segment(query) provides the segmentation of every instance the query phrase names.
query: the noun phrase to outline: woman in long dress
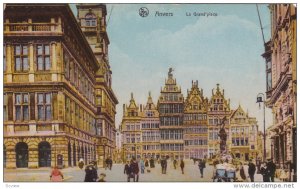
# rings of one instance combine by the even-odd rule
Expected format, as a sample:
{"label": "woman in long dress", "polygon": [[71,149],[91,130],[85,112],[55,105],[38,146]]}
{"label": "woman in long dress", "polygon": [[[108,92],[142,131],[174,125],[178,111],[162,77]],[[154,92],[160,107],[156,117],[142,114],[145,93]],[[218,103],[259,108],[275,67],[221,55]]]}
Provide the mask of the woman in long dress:
{"label": "woman in long dress", "polygon": [[53,182],[59,182],[63,181],[63,175],[60,170],[59,170],[57,166],[55,166],[52,171],[50,176],[50,180]]}

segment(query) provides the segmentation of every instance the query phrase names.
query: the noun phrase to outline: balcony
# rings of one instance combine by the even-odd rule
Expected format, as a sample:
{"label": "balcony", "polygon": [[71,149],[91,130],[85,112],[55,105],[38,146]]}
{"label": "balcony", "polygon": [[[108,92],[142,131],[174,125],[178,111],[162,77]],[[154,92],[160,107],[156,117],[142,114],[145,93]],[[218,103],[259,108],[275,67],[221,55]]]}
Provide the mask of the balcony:
{"label": "balcony", "polygon": [[4,22],[4,35],[8,36],[11,35],[18,35],[22,34],[22,36],[27,35],[55,35],[60,34],[62,33],[61,24],[57,23],[30,23],[26,22],[22,23],[10,23],[6,22],[5,24]]}
{"label": "balcony", "polygon": [[81,27],[83,32],[96,32],[97,30],[96,26],[83,26]]}

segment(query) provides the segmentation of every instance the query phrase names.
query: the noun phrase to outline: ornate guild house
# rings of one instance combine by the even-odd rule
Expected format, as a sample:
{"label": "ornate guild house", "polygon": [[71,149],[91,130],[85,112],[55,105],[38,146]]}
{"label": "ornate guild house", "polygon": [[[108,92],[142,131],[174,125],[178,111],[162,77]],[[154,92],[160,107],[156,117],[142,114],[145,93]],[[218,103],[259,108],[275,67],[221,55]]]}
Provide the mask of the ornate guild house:
{"label": "ornate guild house", "polygon": [[173,77],[173,69],[170,68],[165,84],[161,91],[157,106],[154,105],[150,92],[146,106],[142,107],[137,105],[132,94],[129,106],[124,105],[123,109],[122,132],[123,138],[122,142],[123,158],[124,161],[134,156],[137,157],[158,158],[165,156],[174,159],[184,158],[187,159],[194,158],[198,159],[207,158],[210,160],[220,153],[220,141],[219,132],[224,120],[224,127],[227,139],[226,150],[237,158],[243,161],[248,161],[252,159],[258,160],[262,158],[262,140],[261,135],[258,129],[256,118],[250,116],[243,110],[241,106],[234,110],[230,110],[230,100],[225,99],[225,92],[220,90],[219,84],[217,84],[217,88],[212,90],[212,97],[209,99],[203,95],[203,89],[199,90],[198,81],[192,81],[192,88],[188,90],[186,100],[184,98],[180,88]]}
{"label": "ornate guild house", "polygon": [[[76,166],[81,157],[87,163],[92,160],[98,160],[105,157],[105,147],[107,147],[107,155],[111,155],[115,147],[114,135],[115,131],[114,119],[115,113],[115,106],[118,102],[111,88],[111,73],[107,57],[108,38],[105,29],[105,23],[106,9],[105,5],[96,5],[89,7],[87,13],[83,13],[83,8],[79,6],[80,16],[76,19],[69,5],[65,4],[7,4],[4,10],[4,164],[6,168],[21,168],[25,167],[32,168],[57,166],[62,167]],[[87,36],[94,36],[93,40],[97,41],[96,46]],[[88,34],[83,31],[85,27],[92,31]]]}

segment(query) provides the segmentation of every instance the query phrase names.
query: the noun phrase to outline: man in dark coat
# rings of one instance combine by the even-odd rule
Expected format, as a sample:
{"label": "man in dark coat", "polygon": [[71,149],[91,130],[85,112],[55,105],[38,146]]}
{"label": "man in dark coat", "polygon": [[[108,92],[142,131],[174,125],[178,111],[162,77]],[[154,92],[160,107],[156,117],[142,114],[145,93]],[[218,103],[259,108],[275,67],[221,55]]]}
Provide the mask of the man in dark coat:
{"label": "man in dark coat", "polygon": [[130,182],[130,176],[131,172],[130,165],[129,161],[127,161],[124,168],[124,174],[128,175],[127,176],[127,181]]}
{"label": "man in dark coat", "polygon": [[96,164],[97,163],[93,161],[91,162],[90,163],[90,164],[86,166],[85,170],[85,174],[86,173],[84,182],[96,182],[98,178],[97,170],[95,166]]}
{"label": "man in dark coat", "polygon": [[254,175],[256,170],[256,166],[255,165],[252,161],[253,160],[250,160],[248,166],[248,172],[251,182],[254,182]]}
{"label": "man in dark coat", "polygon": [[150,162],[150,168],[154,168],[155,166],[153,157],[151,157]]}
{"label": "man in dark coat", "polygon": [[265,162],[264,161],[261,167],[260,172],[262,174],[263,178],[263,182],[270,182],[270,177],[269,172],[267,168],[267,163]]}
{"label": "man in dark coat", "polygon": [[205,160],[200,159],[198,165],[200,172],[201,178],[203,178],[203,174],[205,173],[203,173],[205,166],[206,168],[206,164]]}
{"label": "man in dark coat", "polygon": [[167,166],[167,161],[165,157],[163,157],[161,161],[162,173],[162,174],[166,174]]}
{"label": "man in dark coat", "polygon": [[180,162],[180,166],[182,173],[183,175],[184,173],[184,167],[185,165],[183,160],[182,158]]}
{"label": "man in dark coat", "polygon": [[108,166],[111,171],[112,167],[113,162],[111,157],[108,158],[108,164],[109,162]]}
{"label": "man in dark coat", "polygon": [[274,160],[270,159],[269,160],[267,164],[267,169],[269,173],[270,177],[270,181],[273,182],[274,182],[274,180],[276,169],[276,164],[272,161]]}
{"label": "man in dark coat", "polygon": [[135,175],[134,176],[134,182],[138,182],[139,178],[139,167],[137,162],[135,158],[133,158],[131,163],[130,166],[131,174]]}
{"label": "man in dark coat", "polygon": [[108,167],[109,169],[110,162],[109,158],[106,158],[105,161],[105,171]]}

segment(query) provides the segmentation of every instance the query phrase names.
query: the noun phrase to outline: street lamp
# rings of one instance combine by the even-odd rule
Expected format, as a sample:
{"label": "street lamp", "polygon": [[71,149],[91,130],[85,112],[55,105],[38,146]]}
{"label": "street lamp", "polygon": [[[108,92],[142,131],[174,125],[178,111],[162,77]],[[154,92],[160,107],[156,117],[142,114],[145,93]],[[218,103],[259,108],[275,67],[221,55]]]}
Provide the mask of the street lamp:
{"label": "street lamp", "polygon": [[260,107],[260,103],[263,103],[263,107],[264,115],[263,113],[264,118],[263,123],[263,134],[264,146],[263,157],[263,161],[265,161],[266,157],[266,141],[265,126],[265,97],[263,93],[259,93],[257,96],[257,102],[255,103],[259,103],[259,107]]}

